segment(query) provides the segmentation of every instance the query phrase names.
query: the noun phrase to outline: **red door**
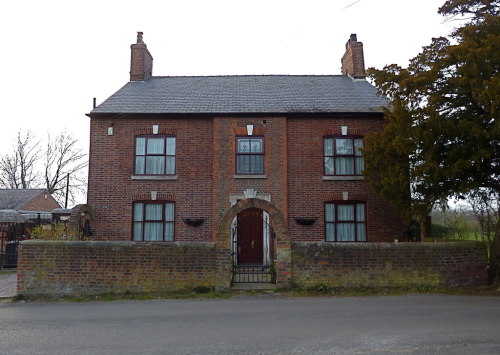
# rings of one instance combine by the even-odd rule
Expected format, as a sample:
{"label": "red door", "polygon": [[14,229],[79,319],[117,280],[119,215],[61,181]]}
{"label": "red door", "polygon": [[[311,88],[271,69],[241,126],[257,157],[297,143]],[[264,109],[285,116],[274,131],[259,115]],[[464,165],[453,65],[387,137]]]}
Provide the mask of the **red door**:
{"label": "red door", "polygon": [[263,211],[255,208],[251,208],[245,210],[238,214],[237,219],[237,236],[238,240],[237,257],[237,261],[238,265],[263,265]]}

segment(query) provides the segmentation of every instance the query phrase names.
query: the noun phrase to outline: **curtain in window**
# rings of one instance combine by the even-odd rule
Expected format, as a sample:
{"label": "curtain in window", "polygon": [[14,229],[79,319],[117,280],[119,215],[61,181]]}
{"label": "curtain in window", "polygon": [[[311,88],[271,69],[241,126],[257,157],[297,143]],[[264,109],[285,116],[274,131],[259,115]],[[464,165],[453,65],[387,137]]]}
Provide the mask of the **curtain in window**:
{"label": "curtain in window", "polygon": [[144,240],[147,241],[162,241],[163,239],[163,223],[161,222],[146,222],[144,226]]}
{"label": "curtain in window", "polygon": [[339,175],[353,175],[354,173],[354,166],[353,157],[338,157],[336,158],[335,159],[335,164],[336,174]]}
{"label": "curtain in window", "polygon": [[336,155],[353,155],[353,144],[352,139],[348,138],[337,138],[336,141]]}
{"label": "curtain in window", "polygon": [[143,220],[143,204],[141,203],[137,203],[135,204],[134,205],[134,215],[133,219],[134,221],[133,240],[136,241],[141,241],[143,236],[142,234]]}
{"label": "curtain in window", "polygon": [[329,203],[325,204],[325,218],[326,226],[325,224],[326,234],[326,241],[335,241],[335,222],[335,209],[335,205],[332,203]]}
{"label": "curtain in window", "polygon": [[166,137],[167,145],[166,154],[169,155],[175,155],[176,153],[176,138],[174,137],[168,137],[167,139]]}
{"label": "curtain in window", "polygon": [[250,158],[250,172],[256,174],[263,173],[263,156],[261,155],[251,155]]}
{"label": "curtain in window", "polygon": [[[366,234],[365,213],[365,205],[363,204],[356,204],[356,221],[358,222],[356,225],[356,232],[358,241],[366,241]],[[363,222],[364,223],[359,223],[359,222]]]}
{"label": "curtain in window", "polygon": [[324,155],[327,156],[333,156],[333,138],[325,138],[324,141]]}
{"label": "curtain in window", "polygon": [[145,219],[148,220],[161,220],[163,219],[162,214],[162,206],[159,204],[147,204],[146,206],[145,215]]}
{"label": "curtain in window", "polygon": [[337,241],[354,241],[355,239],[355,224],[353,223],[337,223],[337,229],[336,227],[337,237]]}
{"label": "curtain in window", "polygon": [[139,137],[137,138],[136,139],[136,155],[145,155],[145,153],[146,139],[144,138]]}
{"label": "curtain in window", "polygon": [[146,159],[146,174],[163,174],[165,170],[165,157],[163,156],[147,156]]}
{"label": "curtain in window", "polygon": [[147,142],[147,154],[164,154],[164,149],[165,139],[163,138],[149,138]]}
{"label": "curtain in window", "polygon": [[237,158],[237,172],[240,173],[250,173],[250,155],[238,155]]}
{"label": "curtain in window", "polygon": [[[355,241],[355,223],[337,223],[337,229],[336,227],[337,237],[338,241]],[[337,205],[337,216],[339,221],[354,221],[354,205]]]}
{"label": "curtain in window", "polygon": [[175,172],[175,157],[171,156],[167,156],[166,159],[166,174],[174,174]]}

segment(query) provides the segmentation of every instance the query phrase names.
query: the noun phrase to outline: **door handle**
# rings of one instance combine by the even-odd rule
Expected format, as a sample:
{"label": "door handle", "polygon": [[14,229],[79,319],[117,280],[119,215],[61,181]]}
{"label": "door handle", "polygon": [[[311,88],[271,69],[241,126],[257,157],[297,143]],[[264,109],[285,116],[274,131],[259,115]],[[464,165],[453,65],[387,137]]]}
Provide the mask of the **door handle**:
{"label": "door handle", "polygon": [[254,248],[254,240],[252,240],[251,243],[251,247]]}

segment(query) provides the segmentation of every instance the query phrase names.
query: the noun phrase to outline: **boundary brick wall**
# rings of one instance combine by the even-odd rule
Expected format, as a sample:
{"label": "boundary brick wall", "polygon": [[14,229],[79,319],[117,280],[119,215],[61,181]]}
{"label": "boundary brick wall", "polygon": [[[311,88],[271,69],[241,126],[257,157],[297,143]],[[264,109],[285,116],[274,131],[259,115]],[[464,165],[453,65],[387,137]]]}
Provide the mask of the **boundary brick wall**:
{"label": "boundary brick wall", "polygon": [[[160,292],[192,289],[199,286],[214,287],[216,283],[216,244],[209,242],[143,243],[125,242],[101,242],[32,241],[21,242],[18,265],[18,294],[29,296],[53,296],[131,292],[135,293]],[[297,242],[292,244],[292,279],[295,286],[306,288],[321,284],[333,287],[403,287],[436,286],[453,287],[483,285],[488,282],[486,246],[479,242],[428,243],[329,243]]]}
{"label": "boundary brick wall", "polygon": [[19,253],[17,293],[30,296],[53,296],[133,292],[133,293],[170,291],[194,288],[198,286],[212,287],[215,283],[215,244],[207,242],[143,243],[127,242],[102,242],[30,241],[21,242]]}
{"label": "boundary brick wall", "polygon": [[479,242],[421,243],[318,243],[297,242],[292,245],[292,272],[294,285],[306,288],[321,284],[331,287],[399,287],[432,286],[451,287],[483,285],[488,283],[486,246]]}

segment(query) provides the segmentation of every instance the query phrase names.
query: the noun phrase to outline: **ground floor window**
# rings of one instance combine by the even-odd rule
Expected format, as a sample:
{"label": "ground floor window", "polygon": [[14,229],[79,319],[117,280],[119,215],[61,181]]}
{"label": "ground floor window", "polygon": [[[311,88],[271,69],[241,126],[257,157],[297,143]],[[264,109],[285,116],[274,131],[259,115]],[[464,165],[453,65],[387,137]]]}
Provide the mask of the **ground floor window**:
{"label": "ground floor window", "polygon": [[175,206],[173,202],[160,202],[153,201],[149,202],[135,202],[133,206],[133,241],[174,241],[174,214]]}
{"label": "ground floor window", "polygon": [[326,241],[339,242],[362,242],[366,241],[366,204],[363,202],[343,202],[329,202],[325,203],[325,227]]}

